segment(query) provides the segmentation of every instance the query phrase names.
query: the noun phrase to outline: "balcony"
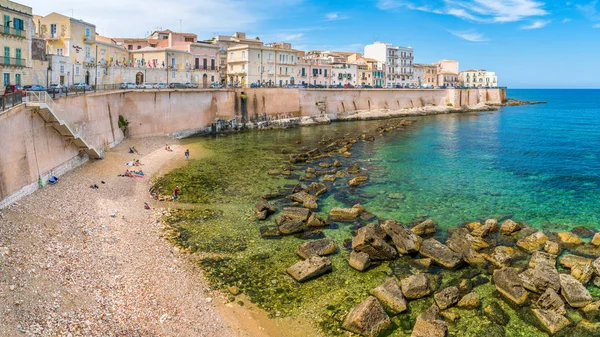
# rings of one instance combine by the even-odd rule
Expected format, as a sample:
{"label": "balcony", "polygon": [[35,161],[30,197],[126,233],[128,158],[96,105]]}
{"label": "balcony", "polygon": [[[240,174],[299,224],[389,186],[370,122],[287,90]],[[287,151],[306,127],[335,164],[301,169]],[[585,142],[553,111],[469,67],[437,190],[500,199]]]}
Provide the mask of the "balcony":
{"label": "balcony", "polygon": [[14,36],[16,37],[23,38],[27,38],[26,33],[24,30],[17,29],[9,26],[0,26],[0,33],[4,35]]}
{"label": "balcony", "polygon": [[228,63],[239,63],[248,62],[248,59],[246,58],[232,58],[227,60]]}
{"label": "balcony", "polygon": [[200,70],[209,71],[207,70],[213,71],[217,70],[216,66],[200,65],[195,65],[193,69],[196,70]]}
{"label": "balcony", "polygon": [[0,65],[9,66],[22,67],[26,67],[26,63],[25,59],[17,58],[4,57],[0,57]]}
{"label": "balcony", "polygon": [[91,36],[85,36],[84,38],[84,42],[87,43],[94,43],[94,38]]}
{"label": "balcony", "polygon": [[62,37],[57,33],[53,33],[55,34],[43,34],[42,37],[47,40],[58,40]]}

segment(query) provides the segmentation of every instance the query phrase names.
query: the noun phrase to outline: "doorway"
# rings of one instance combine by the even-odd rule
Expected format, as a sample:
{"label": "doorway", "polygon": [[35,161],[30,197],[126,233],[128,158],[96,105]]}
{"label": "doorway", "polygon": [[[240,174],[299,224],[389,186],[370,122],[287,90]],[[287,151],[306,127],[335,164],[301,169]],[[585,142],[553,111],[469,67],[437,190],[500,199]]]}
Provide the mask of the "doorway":
{"label": "doorway", "polygon": [[144,76],[142,72],[138,72],[136,75],[136,84],[139,85],[143,83],[144,83]]}
{"label": "doorway", "polygon": [[89,85],[90,83],[90,75],[89,71],[86,71],[85,80],[86,85]]}
{"label": "doorway", "polygon": [[208,86],[208,78],[207,74],[204,74],[202,77],[202,86],[203,88],[207,88]]}

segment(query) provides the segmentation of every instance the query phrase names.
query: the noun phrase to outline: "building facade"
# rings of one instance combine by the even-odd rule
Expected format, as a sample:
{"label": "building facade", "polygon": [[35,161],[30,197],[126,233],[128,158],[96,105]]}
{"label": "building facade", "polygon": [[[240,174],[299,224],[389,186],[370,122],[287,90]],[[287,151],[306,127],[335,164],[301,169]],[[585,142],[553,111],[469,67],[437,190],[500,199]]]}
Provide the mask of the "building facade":
{"label": "building facade", "polygon": [[415,80],[417,85],[421,87],[433,87],[438,86],[437,81],[437,66],[433,64],[414,64],[415,74]]}
{"label": "building facade", "polygon": [[3,50],[3,56],[0,66],[3,78],[2,85],[2,91],[4,92],[6,86],[10,84],[26,85],[31,81],[32,73],[31,40],[33,31],[32,12],[32,8],[30,7],[6,0],[0,0],[0,9],[3,19],[3,24],[0,30],[0,40]]}
{"label": "building facade", "polygon": [[391,87],[396,86],[407,87],[415,84],[414,71],[414,50],[410,47],[404,47],[394,46],[388,43],[380,42],[378,41],[364,47],[364,56],[386,64],[386,86]]}
{"label": "building facade", "polygon": [[497,78],[495,72],[492,72],[484,70],[468,70],[459,73],[459,79],[460,85],[468,87],[498,87]]}
{"label": "building facade", "polygon": [[332,64],[332,78],[331,85],[336,86],[342,86],[349,85],[356,86],[358,82],[358,64],[353,64],[344,63],[340,64]]}
{"label": "building facade", "polygon": [[310,62],[303,60],[298,63],[297,67],[298,71],[296,84],[300,84],[306,86],[310,85],[315,86],[325,86],[327,87],[331,85],[332,75],[332,66],[329,64],[323,64],[319,62]]}
{"label": "building facade", "polygon": [[228,48],[227,59],[227,84],[232,86],[249,87],[253,85],[257,85],[270,87],[275,86],[281,86],[297,84],[297,65],[301,61],[298,55],[298,51],[291,48],[291,44],[287,43],[274,43],[266,45],[241,45]]}

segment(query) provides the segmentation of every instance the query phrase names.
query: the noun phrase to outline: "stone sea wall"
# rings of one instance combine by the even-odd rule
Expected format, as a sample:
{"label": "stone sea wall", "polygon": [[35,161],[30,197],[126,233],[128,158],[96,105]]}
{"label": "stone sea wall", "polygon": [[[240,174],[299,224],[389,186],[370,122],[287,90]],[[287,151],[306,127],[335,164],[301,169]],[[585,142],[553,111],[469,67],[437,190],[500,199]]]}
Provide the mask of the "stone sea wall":
{"label": "stone sea wall", "polygon": [[[169,136],[183,136],[210,131],[214,120],[236,120],[237,124],[250,121],[279,120],[290,117],[335,116],[358,110],[395,110],[430,107],[447,107],[451,109],[484,104],[502,104],[506,98],[505,88],[487,89],[438,89],[418,90],[368,89],[364,90],[346,89],[261,89],[193,90],[131,90],[63,97],[56,100],[57,113],[60,118],[79,127],[85,139],[98,149],[108,149],[120,143],[126,137],[118,126],[119,115],[130,121],[127,132],[128,137]],[[53,173],[57,175],[66,168],[81,164],[84,157],[69,140],[62,137],[22,104],[0,114],[0,209],[35,190],[40,178]]]}

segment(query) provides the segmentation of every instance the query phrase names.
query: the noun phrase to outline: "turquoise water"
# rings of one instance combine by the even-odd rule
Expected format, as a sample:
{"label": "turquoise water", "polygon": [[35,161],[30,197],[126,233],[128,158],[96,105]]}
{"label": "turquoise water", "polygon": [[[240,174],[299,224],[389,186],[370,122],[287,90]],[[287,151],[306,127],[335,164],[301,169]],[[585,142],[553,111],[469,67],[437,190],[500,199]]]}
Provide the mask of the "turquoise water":
{"label": "turquoise water", "polygon": [[[600,229],[600,160],[600,90],[508,90],[508,97],[529,100],[547,101],[547,104],[503,108],[499,111],[464,115],[455,114],[420,118],[407,132],[398,132],[377,142],[370,148],[365,148],[364,159],[369,158],[373,168],[370,185],[358,193],[375,195],[362,201],[370,211],[382,217],[388,217],[407,222],[419,216],[427,215],[446,227],[486,217],[507,217],[526,222],[535,227],[550,229],[568,229],[579,224]],[[399,199],[390,199],[390,193],[400,193]]]}

